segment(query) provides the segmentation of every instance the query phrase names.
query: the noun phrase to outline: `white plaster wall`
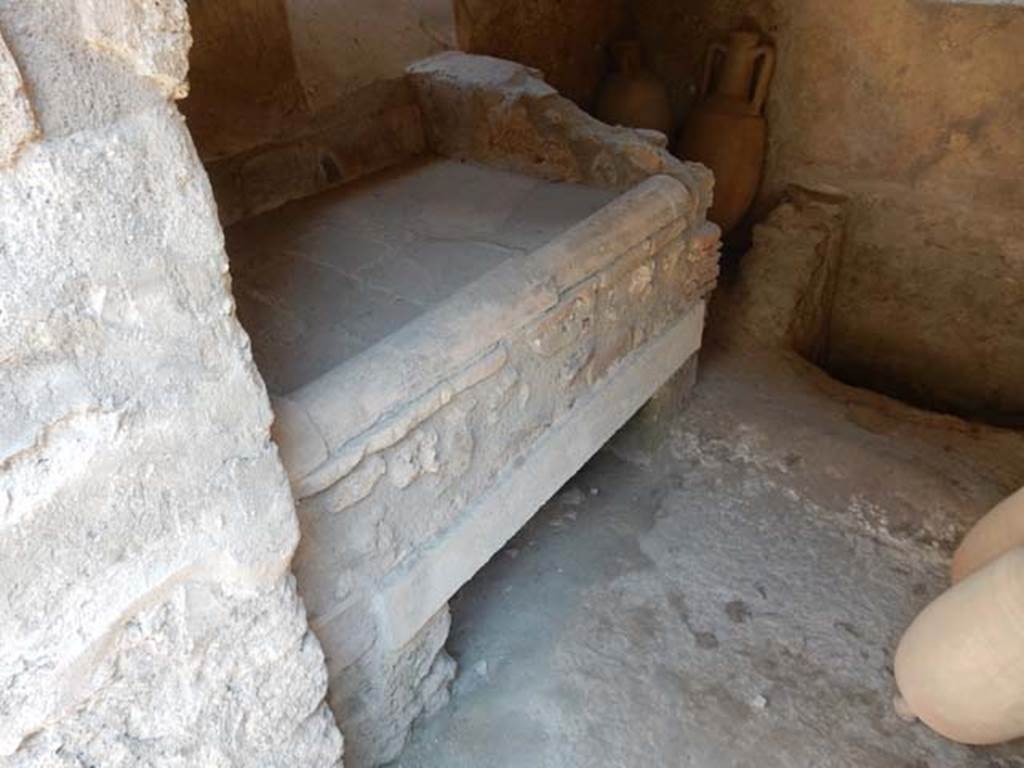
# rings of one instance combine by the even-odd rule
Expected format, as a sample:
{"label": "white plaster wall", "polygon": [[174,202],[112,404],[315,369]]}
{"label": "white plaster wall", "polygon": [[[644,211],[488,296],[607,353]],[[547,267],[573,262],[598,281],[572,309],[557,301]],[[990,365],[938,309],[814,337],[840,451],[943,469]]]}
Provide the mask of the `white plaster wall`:
{"label": "white plaster wall", "polygon": [[0,766],[73,765],[329,766],[339,763],[341,737],[323,700],[327,679],[320,646],[310,632],[288,568],[299,533],[288,484],[269,434],[271,411],[244,334],[234,317],[222,237],[208,182],[183,121],[170,98],[182,95],[190,37],[182,0],[49,0],[44,4],[0,0],[0,116],[17,115],[16,128],[0,130]]}
{"label": "white plaster wall", "polygon": [[314,111],[377,80],[401,77],[407,64],[448,48],[455,48],[455,26],[452,0],[314,0],[285,0],[292,33],[295,63],[310,106]]}

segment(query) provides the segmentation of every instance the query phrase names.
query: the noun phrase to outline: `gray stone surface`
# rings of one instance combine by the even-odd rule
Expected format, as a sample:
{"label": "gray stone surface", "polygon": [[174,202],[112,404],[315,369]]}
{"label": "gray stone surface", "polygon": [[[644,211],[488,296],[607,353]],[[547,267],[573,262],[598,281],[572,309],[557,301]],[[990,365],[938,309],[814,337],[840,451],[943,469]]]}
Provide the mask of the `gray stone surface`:
{"label": "gray stone surface", "polygon": [[149,71],[152,51],[173,50],[178,58],[162,62],[161,71],[184,77],[186,48],[161,36],[181,42],[184,3],[163,1],[117,19],[124,49],[98,49],[81,37],[80,16],[97,8],[68,1],[40,4],[0,3],[0,30],[18,61],[44,137],[25,148],[15,164],[0,173],[0,555],[0,763],[15,766],[60,765],[337,765],[342,741],[323,700],[327,671],[287,568],[299,535],[294,505],[269,429],[272,413],[228,292],[226,257],[210,189],[183,121]]}
{"label": "gray stone surface", "polygon": [[20,750],[0,762],[8,768],[79,768],[83,766],[250,766],[254,768],[340,765],[341,738],[332,712],[323,704],[326,676],[320,645],[311,633],[292,578],[282,578],[266,590],[245,590],[189,580],[126,621],[88,672],[97,689],[73,711],[27,739]]}
{"label": "gray stone surface", "polygon": [[274,394],[288,394],[365,350],[502,263],[548,242],[610,201],[614,193],[536,179],[483,166],[433,158],[391,170],[342,189],[297,202],[230,228],[227,234],[239,314],[252,339],[256,360]]}
{"label": "gray stone surface", "polygon": [[[450,626],[450,617],[446,605],[417,634],[407,645],[398,651],[379,653],[363,653],[332,680],[332,706],[346,733],[346,765],[375,765],[396,755],[404,743],[412,723],[437,713],[448,703],[450,684],[455,675],[456,664],[444,650]],[[335,647],[332,642],[335,631],[345,643],[351,643],[353,614],[343,615],[332,626],[318,625],[316,633],[325,638],[325,647]],[[366,623],[359,621],[355,624],[366,631]]]}
{"label": "gray stone surface", "polygon": [[[52,2],[31,4],[30,8],[14,0],[3,0],[0,4],[0,23],[5,41],[24,78],[40,131],[48,139],[57,139],[88,129],[101,129],[122,116],[165,105],[168,95],[150,79],[137,74],[130,60],[87,43],[82,36],[82,15],[87,6],[77,0],[56,0]],[[182,3],[169,0],[160,5],[172,19],[180,15]],[[172,22],[167,31],[178,29]]]}

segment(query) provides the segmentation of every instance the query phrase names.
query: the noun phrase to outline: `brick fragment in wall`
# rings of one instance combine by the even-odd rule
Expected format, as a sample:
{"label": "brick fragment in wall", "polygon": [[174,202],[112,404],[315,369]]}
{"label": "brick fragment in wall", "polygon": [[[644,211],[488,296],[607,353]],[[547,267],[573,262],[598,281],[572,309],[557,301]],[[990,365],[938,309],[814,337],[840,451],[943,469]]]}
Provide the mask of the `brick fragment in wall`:
{"label": "brick fragment in wall", "polygon": [[21,72],[1,33],[0,34],[0,170],[11,165],[26,145],[38,138],[40,132]]}
{"label": "brick fragment in wall", "polygon": [[154,81],[167,98],[181,99],[188,95],[188,56],[192,41],[191,30],[185,0],[163,0],[159,2],[148,2],[144,0],[80,0],[78,5],[83,36],[90,45],[124,59],[137,73]]}

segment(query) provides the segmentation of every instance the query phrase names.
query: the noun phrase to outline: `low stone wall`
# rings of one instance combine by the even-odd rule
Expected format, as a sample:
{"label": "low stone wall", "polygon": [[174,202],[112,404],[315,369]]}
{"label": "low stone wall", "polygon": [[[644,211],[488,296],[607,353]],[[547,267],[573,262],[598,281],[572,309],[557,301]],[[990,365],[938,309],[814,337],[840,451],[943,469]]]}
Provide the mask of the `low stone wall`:
{"label": "low stone wall", "polygon": [[[992,253],[941,271],[921,264],[919,272],[933,288],[940,283],[959,297],[955,306],[946,305],[964,323],[934,322],[933,344],[913,344],[908,326],[923,324],[920,311],[932,312],[932,294],[903,286],[901,294],[892,291],[894,263],[883,255],[903,247],[888,242],[883,250],[884,232],[871,223],[883,217],[894,222],[905,210],[901,204],[877,202],[878,209],[865,217],[863,194],[848,195],[832,187],[815,190],[791,184],[779,205],[754,227],[752,248],[744,257],[728,298],[717,305],[715,323],[767,345],[793,350],[846,383],[880,392],[923,408],[1013,427],[1022,423],[1021,388],[1007,386],[1022,355],[1005,352],[1024,343],[1010,328],[1020,323],[1024,310],[1015,281],[1002,279],[992,267]],[[945,227],[958,228],[963,222],[942,207],[936,207],[931,226],[900,235],[905,240],[921,237],[920,249],[909,249],[898,262],[900,269],[926,255]],[[981,301],[989,313],[996,304],[1003,308],[984,343],[966,343],[962,333],[973,334],[974,310]],[[984,388],[965,385],[957,370],[972,361],[968,368],[992,373]],[[1015,226],[1002,219],[986,229],[989,233]],[[862,332],[869,327],[874,335],[869,339]]]}
{"label": "low stone wall", "polygon": [[1024,427],[1024,247],[1024,201],[1023,184],[1014,181],[1015,195],[1007,194],[999,207],[983,205],[972,191],[958,197],[933,196],[912,187],[876,189],[850,187],[850,220],[832,317],[828,369],[848,384],[866,387],[926,408],[1014,428]]}

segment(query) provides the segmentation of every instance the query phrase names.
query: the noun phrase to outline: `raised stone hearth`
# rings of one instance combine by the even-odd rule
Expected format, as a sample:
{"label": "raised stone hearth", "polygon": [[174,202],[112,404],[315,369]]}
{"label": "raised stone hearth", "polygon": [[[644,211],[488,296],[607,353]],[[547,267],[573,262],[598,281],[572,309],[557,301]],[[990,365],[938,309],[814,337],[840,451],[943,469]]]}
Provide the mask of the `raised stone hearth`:
{"label": "raised stone hearth", "polygon": [[[647,139],[594,122],[518,65],[479,57],[447,55],[411,68],[429,144],[436,152],[237,224],[226,232],[240,317],[251,336],[255,358],[275,398],[275,434],[298,504],[302,538],[293,567],[315,632],[324,645],[330,679],[329,700],[346,736],[348,765],[374,765],[396,756],[414,719],[443,703],[455,667],[443,649],[448,627],[447,601],[605,441],[700,349],[705,299],[717,277],[718,231],[702,218],[706,204],[700,169],[684,167]],[[480,143],[481,128],[504,119],[520,128],[510,144]]]}

